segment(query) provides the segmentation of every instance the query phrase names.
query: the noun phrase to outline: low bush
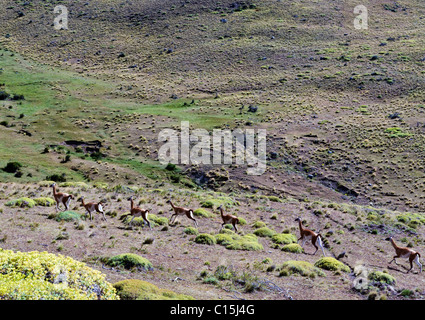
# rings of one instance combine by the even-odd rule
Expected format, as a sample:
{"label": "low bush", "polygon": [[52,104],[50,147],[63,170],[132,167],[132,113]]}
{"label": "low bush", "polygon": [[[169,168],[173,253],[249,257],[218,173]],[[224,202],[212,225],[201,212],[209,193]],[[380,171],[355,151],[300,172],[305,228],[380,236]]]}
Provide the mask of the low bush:
{"label": "low bush", "polygon": [[374,271],[368,274],[368,279],[373,281],[377,281],[383,283],[389,284],[391,285],[395,283],[396,281],[394,277],[389,274],[385,272],[379,271]]}
{"label": "low bush", "polygon": [[147,271],[152,270],[153,270],[153,266],[151,262],[147,259],[140,256],[136,254],[128,253],[123,253],[125,254],[120,254],[112,257],[107,260],[106,264],[112,267],[121,267],[127,269],[142,269]]}
{"label": "low bush", "polygon": [[277,269],[279,272],[279,276],[288,276],[292,274],[298,274],[302,276],[308,277],[323,276],[325,275],[323,271],[316,267],[312,264],[306,261],[302,261],[290,260],[285,262]]}
{"label": "low bush", "polygon": [[319,268],[331,271],[338,271],[340,270],[346,272],[350,272],[350,268],[348,266],[332,257],[322,257],[322,258],[317,261],[316,261],[314,265]]}
{"label": "low bush", "polygon": [[54,219],[59,222],[62,221],[68,221],[66,222],[73,221],[78,221],[85,217],[79,213],[74,211],[69,210],[67,211],[60,212],[56,215],[55,215]]}
{"label": "low bush", "polygon": [[49,207],[55,205],[56,203],[56,201],[54,199],[46,197],[38,197],[40,198],[35,198],[33,199],[36,205],[39,206],[45,206]]}
{"label": "low bush", "polygon": [[6,206],[13,207],[26,207],[31,208],[35,206],[36,204],[36,202],[32,199],[25,197],[23,197],[21,198],[9,201],[5,204]]}
{"label": "low bush", "polygon": [[136,279],[127,279],[112,284],[117,291],[117,293],[121,300],[194,300],[194,298],[188,295],[180,294],[174,292],[170,290],[162,289],[159,288],[153,284],[142,280]]}
{"label": "low bush", "polygon": [[271,239],[273,240],[271,241],[277,244],[286,244],[297,243],[297,238],[295,235],[287,233],[284,233],[280,234],[274,234]]}
{"label": "low bush", "polygon": [[217,243],[216,238],[212,235],[206,233],[202,233],[197,236],[194,241],[197,243],[202,244],[213,245]]}
{"label": "low bush", "polygon": [[295,243],[290,243],[292,244],[288,244],[281,247],[281,250],[286,252],[297,253],[302,253],[304,251],[302,247],[299,244]]}
{"label": "low bush", "polygon": [[216,216],[207,210],[202,208],[197,208],[199,209],[194,210],[193,213],[196,217],[197,216],[208,218],[210,218]]}
{"label": "low bush", "polygon": [[267,227],[261,227],[263,228],[256,229],[254,232],[255,235],[261,237],[271,237],[276,233],[275,231],[270,229]]}
{"label": "low bush", "polygon": [[89,268],[83,263],[62,255],[55,255],[50,253],[34,251],[32,252],[16,252],[0,249],[0,298],[6,300],[115,300],[120,300],[114,287],[105,280],[105,275],[99,271]]}

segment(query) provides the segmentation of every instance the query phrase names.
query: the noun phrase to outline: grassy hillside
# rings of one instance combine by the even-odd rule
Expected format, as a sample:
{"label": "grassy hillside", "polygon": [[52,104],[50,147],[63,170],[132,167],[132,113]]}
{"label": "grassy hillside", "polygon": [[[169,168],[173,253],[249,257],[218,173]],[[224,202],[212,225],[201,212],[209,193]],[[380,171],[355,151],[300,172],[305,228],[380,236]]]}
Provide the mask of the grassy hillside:
{"label": "grassy hillside", "polygon": [[[211,192],[135,187],[94,186],[86,184],[59,184],[59,191],[73,194],[77,200],[81,195],[88,201],[102,199],[107,221],[99,214],[94,214],[92,222],[85,217],[85,210],[75,201],[71,201],[70,211],[56,211],[54,206],[43,206],[46,202],[30,200],[53,197],[47,182],[36,184],[0,184],[0,207],[2,219],[0,234],[1,248],[15,251],[45,251],[71,257],[106,275],[105,280],[114,285],[126,280],[144,280],[160,288],[198,299],[267,299],[271,300],[290,299],[394,299],[424,299],[423,280],[416,265],[409,274],[409,263],[401,259],[388,265],[394,255],[394,249],[386,238],[393,235],[398,244],[422,251],[424,244],[423,236],[425,220],[419,212],[401,212],[380,208],[323,201],[299,201],[290,197],[285,198],[237,193],[224,194]],[[327,260],[323,260],[320,250],[314,255],[314,247],[308,242],[303,249],[295,243],[299,235],[297,217],[301,217],[305,226],[322,234]],[[135,204],[150,210],[151,231],[140,218],[135,218],[131,227],[127,218],[130,208],[129,195],[135,196]],[[193,208],[198,227],[186,217],[179,217],[175,223],[170,223],[172,211],[167,199],[172,199],[174,204]],[[236,234],[229,224],[221,231],[221,220],[217,208],[221,204],[226,212],[241,217]],[[25,196],[27,201],[15,201]],[[363,285],[358,284],[360,278],[364,280]],[[123,261],[122,255],[129,257]]]}
{"label": "grassy hillside", "polygon": [[[339,222],[342,237],[333,240],[339,251],[352,250],[347,262],[351,269],[362,260],[384,269],[383,260],[391,257],[383,238],[392,234],[420,250],[423,245],[421,224],[425,193],[425,125],[424,36],[425,6],[423,1],[364,1],[369,14],[368,30],[356,30],[353,26],[355,1],[255,1],[174,1],[18,1],[6,0],[0,26],[0,169],[0,182],[10,184],[12,192],[5,189],[4,201],[46,191],[35,191],[40,181],[83,182],[91,186],[109,185],[97,197],[113,198],[112,210],[120,213],[127,208],[113,202],[138,189],[146,204],[164,212],[163,204],[155,204],[179,191],[188,206],[201,206],[202,198],[215,198],[219,192],[241,202],[238,213],[248,221],[265,220],[267,228],[294,227],[293,219],[301,213],[306,221],[317,221],[316,229]],[[267,171],[260,176],[247,176],[245,165],[177,166],[168,168],[158,162],[158,134],[164,127],[179,130],[181,121],[189,121],[191,129],[267,129]],[[111,235],[145,235],[146,229],[127,230],[114,220],[113,224],[89,228],[103,233],[98,240],[105,244]],[[331,276],[332,281],[346,283],[329,292],[329,298],[366,298],[358,292],[344,291],[354,279],[352,273],[348,277]],[[69,9],[69,30],[53,29],[54,7],[61,4]],[[165,236],[169,243],[189,240],[190,247],[198,248],[198,243],[185,233],[169,233],[153,231],[159,239]],[[227,246],[239,246],[254,229],[239,234],[231,239],[215,239],[216,244],[206,248],[228,252],[219,241],[238,241]],[[414,290],[415,275],[397,277],[397,288]],[[264,250],[249,253],[251,261],[262,261],[273,241],[259,241]],[[53,227],[46,211],[31,208],[24,212],[40,216],[38,224]],[[205,299],[212,298],[195,280],[197,290],[184,294]],[[172,273],[179,267],[167,260],[156,263]],[[304,292],[296,298],[318,299],[320,292]],[[332,284],[319,276],[313,284],[330,288]],[[4,167],[17,161],[22,166],[11,172]],[[5,206],[4,213],[13,217],[17,209]],[[205,231],[216,236],[211,218]],[[78,249],[68,253],[75,258],[85,259]],[[11,224],[0,229],[8,234],[17,227]],[[285,260],[298,259],[296,253],[285,253]],[[211,290],[222,294],[219,281]],[[261,298],[267,295],[260,289],[253,297]],[[258,268],[262,277],[270,275],[264,268]],[[129,250],[129,242],[115,252]],[[317,255],[305,258],[314,265]],[[146,190],[162,190],[161,196]],[[368,252],[358,256],[357,247]],[[195,263],[196,275],[203,268]],[[368,243],[380,243],[372,249]],[[282,262],[273,254],[272,260]],[[150,250],[159,250],[152,244]]]}

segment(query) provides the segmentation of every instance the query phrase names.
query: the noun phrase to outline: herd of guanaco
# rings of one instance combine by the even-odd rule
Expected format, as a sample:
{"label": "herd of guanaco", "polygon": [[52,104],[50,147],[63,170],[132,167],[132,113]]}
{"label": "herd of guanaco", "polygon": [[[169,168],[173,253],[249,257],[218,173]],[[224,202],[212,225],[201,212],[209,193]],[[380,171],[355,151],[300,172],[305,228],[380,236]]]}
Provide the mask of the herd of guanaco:
{"label": "herd of guanaco", "polygon": [[[399,247],[391,236],[385,240],[389,240],[395,250],[396,254],[389,263],[390,264],[394,261],[397,265],[396,258],[404,258],[409,260],[410,268],[407,272],[411,271],[413,267],[413,262],[420,268],[420,272],[422,272],[422,265],[419,260],[421,256],[420,253],[412,249],[405,247]],[[302,248],[304,248],[305,242],[308,241],[314,246],[316,250],[312,255],[315,255],[319,248],[326,257],[321,234],[308,229],[303,226],[301,218],[299,217],[294,220],[299,223],[300,237],[296,242],[302,241]],[[130,203],[130,211],[129,215],[132,217],[128,225],[132,226],[133,219],[136,217],[141,217],[151,230],[152,229],[150,221],[148,219],[149,210],[135,206],[133,196],[127,199]],[[170,218],[170,224],[174,223],[178,216],[185,216],[193,221],[198,228],[197,220],[194,217],[193,209],[175,206],[170,199],[166,203],[170,204],[174,212]],[[73,195],[61,192],[57,192],[55,182],[51,186],[53,189],[53,195],[56,202],[56,210],[59,210],[59,206],[62,202],[66,210],[69,210],[70,201],[74,199]],[[86,216],[89,215],[92,221],[92,212],[102,213],[105,221],[107,221],[102,206],[100,202],[93,202],[85,203],[83,196],[77,201],[81,201],[81,205],[86,209]],[[236,225],[240,222],[237,216],[229,214],[225,214],[221,204],[218,208],[223,222],[219,231],[227,224],[231,224],[236,232],[238,232]]]}

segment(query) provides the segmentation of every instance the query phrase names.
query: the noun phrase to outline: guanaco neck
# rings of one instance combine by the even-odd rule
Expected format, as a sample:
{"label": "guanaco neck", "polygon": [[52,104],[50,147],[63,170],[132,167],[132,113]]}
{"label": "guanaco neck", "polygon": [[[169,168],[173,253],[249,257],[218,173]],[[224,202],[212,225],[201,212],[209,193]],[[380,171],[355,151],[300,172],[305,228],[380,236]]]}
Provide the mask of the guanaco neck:
{"label": "guanaco neck", "polygon": [[224,209],[220,207],[221,218],[222,217],[224,216],[223,210]]}
{"label": "guanaco neck", "polygon": [[57,193],[56,190],[56,185],[53,185],[53,193],[55,197]]}
{"label": "guanaco neck", "polygon": [[169,202],[172,207],[172,208],[176,208],[175,207],[171,201],[170,199],[170,202]]}
{"label": "guanaco neck", "polygon": [[305,231],[304,230],[304,228],[303,228],[301,220],[298,220],[299,224],[300,233],[301,232]]}
{"label": "guanaco neck", "polygon": [[81,198],[82,205],[85,206],[84,198]]}
{"label": "guanaco neck", "polygon": [[132,197],[130,200],[131,206],[131,211],[134,207],[134,203]]}
{"label": "guanaco neck", "polygon": [[391,238],[390,237],[390,241],[392,245],[395,249],[399,249],[399,248],[396,244],[394,240]]}

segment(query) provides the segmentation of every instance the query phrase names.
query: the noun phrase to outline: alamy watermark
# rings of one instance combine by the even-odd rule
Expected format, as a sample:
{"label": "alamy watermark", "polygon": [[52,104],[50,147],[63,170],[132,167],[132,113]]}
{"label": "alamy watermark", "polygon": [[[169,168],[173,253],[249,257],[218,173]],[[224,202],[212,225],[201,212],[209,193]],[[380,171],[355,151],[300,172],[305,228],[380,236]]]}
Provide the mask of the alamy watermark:
{"label": "alamy watermark", "polygon": [[165,165],[169,163],[185,165],[216,165],[223,164],[228,165],[232,164],[243,165],[247,165],[247,175],[262,175],[266,170],[266,129],[240,129],[230,130],[214,129],[211,133],[204,129],[198,129],[190,130],[189,121],[182,121],[180,131],[172,129],[165,129],[160,132],[157,140],[164,143],[160,148],[158,154],[158,159],[161,164]]}
{"label": "alamy watermark", "polygon": [[59,5],[54,8],[54,13],[59,15],[55,17],[54,22],[54,28],[57,30],[67,30],[68,28],[68,11],[67,7],[62,5]]}
{"label": "alamy watermark", "polygon": [[[358,30],[368,29],[368,11],[365,5],[358,5],[354,8],[353,13],[357,15],[354,19],[354,28]],[[63,5],[59,5],[54,8],[54,13],[59,15],[54,18],[54,28],[57,30],[68,30],[68,8]]]}
{"label": "alamy watermark", "polygon": [[368,29],[368,12],[367,8],[363,5],[357,5],[354,9],[354,14],[359,14],[355,17],[354,21],[354,25],[355,29],[360,30],[364,29]]}

